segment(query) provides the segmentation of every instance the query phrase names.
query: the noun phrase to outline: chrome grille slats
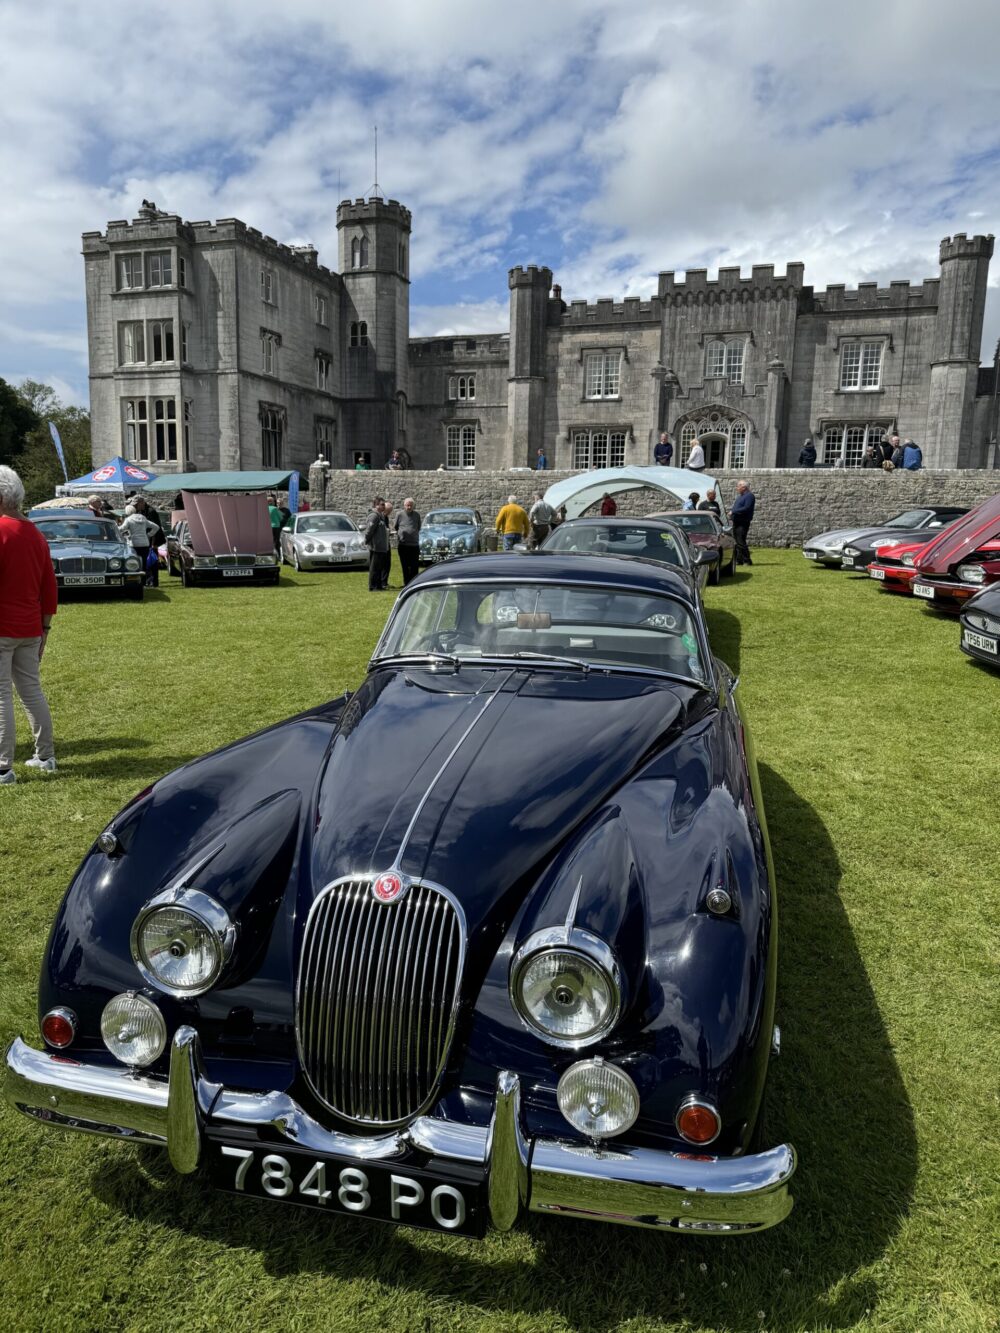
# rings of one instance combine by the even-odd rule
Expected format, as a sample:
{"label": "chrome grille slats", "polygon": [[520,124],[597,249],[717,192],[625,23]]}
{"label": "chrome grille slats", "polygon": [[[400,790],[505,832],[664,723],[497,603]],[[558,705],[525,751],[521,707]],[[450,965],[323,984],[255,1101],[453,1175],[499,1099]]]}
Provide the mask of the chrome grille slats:
{"label": "chrome grille slats", "polygon": [[106,572],[107,560],[101,557],[62,557],[59,561],[59,571],[64,574],[97,574]]}
{"label": "chrome grille slats", "polygon": [[371,893],[371,878],[340,880],[324,889],[312,906],[303,936],[296,1001],[296,1031],[304,1074],[322,1103],[345,1118],[366,1124],[399,1124],[422,1112],[435,1093],[446,1062],[457,1006],[465,948],[465,923],[460,907],[448,891],[426,883],[410,882],[402,896],[387,904]]}

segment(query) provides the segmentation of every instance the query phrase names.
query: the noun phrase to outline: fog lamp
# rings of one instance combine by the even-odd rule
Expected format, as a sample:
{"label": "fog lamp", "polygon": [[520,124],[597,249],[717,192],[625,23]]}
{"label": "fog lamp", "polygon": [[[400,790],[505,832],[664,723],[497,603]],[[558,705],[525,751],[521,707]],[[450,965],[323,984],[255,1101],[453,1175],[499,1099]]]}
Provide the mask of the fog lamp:
{"label": "fog lamp", "polygon": [[618,1066],[596,1058],[577,1062],[564,1072],[557,1085],[557,1099],[560,1111],[569,1123],[581,1133],[591,1138],[601,1139],[622,1134],[634,1124],[639,1112],[639,1093],[632,1079]]}
{"label": "fog lamp", "polygon": [[675,1118],[675,1124],[679,1134],[686,1141],[693,1144],[704,1145],[711,1143],[718,1135],[721,1129],[721,1119],[716,1109],[708,1102],[691,1096],[682,1104]]}
{"label": "fog lamp", "polygon": [[158,1008],[145,997],[134,992],[126,992],[115,997],[105,1006],[101,1020],[101,1033],[105,1044],[112,1055],[123,1063],[132,1067],[144,1067],[153,1063],[163,1052],[167,1038],[166,1024]]}
{"label": "fog lamp", "polygon": [[56,1049],[64,1049],[72,1043],[77,1029],[77,1017],[71,1009],[58,1007],[47,1012],[41,1022],[41,1032],[46,1044]]}

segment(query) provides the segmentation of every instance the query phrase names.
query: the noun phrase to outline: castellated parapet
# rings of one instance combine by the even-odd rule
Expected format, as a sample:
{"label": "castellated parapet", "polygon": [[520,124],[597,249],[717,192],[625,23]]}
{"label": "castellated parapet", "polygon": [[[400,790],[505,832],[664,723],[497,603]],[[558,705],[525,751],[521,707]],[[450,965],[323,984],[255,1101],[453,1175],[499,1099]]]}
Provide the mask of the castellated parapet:
{"label": "castellated parapet", "polygon": [[368,198],[360,197],[352,201],[346,198],[339,204],[337,210],[337,225],[347,224],[354,222],[391,221],[409,232],[411,228],[412,212],[395,199]]}
{"label": "castellated parapet", "polygon": [[753,265],[750,276],[745,278],[738,267],[720,267],[717,279],[708,279],[708,269],[688,269],[683,280],[677,280],[673,271],[663,272],[659,275],[658,296],[663,306],[724,303],[766,299],[781,299],[788,295],[796,295],[803,287],[804,264],[796,261],[788,263],[784,274],[775,276],[774,265],[768,264]]}
{"label": "castellated parapet", "polygon": [[990,234],[979,234],[969,237],[964,233],[957,233],[953,236],[944,238],[940,244],[940,263],[959,258],[976,259],[982,258],[991,259],[994,248],[994,236]]}
{"label": "castellated parapet", "polygon": [[549,324],[578,328],[583,327],[648,324],[657,325],[661,318],[661,309],[659,300],[655,298],[644,301],[637,297],[633,298],[628,297],[616,302],[611,298],[599,298],[595,303],[577,299],[569,303],[568,307],[561,308],[561,303],[550,303]]}

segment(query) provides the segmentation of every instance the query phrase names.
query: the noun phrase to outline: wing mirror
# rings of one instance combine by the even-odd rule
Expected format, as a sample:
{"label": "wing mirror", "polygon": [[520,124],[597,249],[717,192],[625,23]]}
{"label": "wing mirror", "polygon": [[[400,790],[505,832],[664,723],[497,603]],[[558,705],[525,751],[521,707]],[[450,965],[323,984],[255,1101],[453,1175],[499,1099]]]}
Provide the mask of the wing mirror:
{"label": "wing mirror", "polygon": [[698,565],[710,564],[715,562],[717,555],[715,551],[702,547],[695,549],[694,558],[694,563]]}

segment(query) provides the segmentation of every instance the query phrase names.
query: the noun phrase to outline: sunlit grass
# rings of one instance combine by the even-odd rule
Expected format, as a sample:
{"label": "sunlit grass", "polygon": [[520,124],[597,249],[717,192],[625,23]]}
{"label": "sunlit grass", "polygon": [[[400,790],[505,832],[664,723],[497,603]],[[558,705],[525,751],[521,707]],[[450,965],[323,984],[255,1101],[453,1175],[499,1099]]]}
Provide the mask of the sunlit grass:
{"label": "sunlit grass", "polygon": [[[706,594],[716,647],[740,671],[742,700],[755,735],[782,898],[779,1012],[785,1048],[772,1073],[770,1128],[801,1150],[795,1212],[780,1229],[748,1240],[693,1240],[531,1217],[520,1230],[477,1243],[300,1212],[214,1193],[200,1180],[174,1177],[159,1157],[104,1140],[46,1132],[4,1110],[0,1115],[0,1327],[15,1329],[722,1329],[978,1330],[996,1327],[998,1198],[996,781],[1000,680],[958,653],[956,625],[856,578],[808,567],[797,553],[759,551],[752,572]],[[85,601],[61,609],[43,670],[57,725],[58,778],[27,777],[0,792],[0,1037],[34,1033],[37,971],[58,900],[95,831],[141,786],[194,755],[354,686],[393,598],[367,592],[364,574],[289,575],[278,589],[180,589],[171,579],[142,606]]]}

